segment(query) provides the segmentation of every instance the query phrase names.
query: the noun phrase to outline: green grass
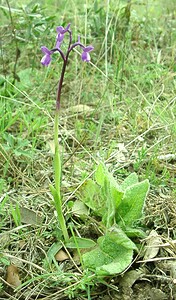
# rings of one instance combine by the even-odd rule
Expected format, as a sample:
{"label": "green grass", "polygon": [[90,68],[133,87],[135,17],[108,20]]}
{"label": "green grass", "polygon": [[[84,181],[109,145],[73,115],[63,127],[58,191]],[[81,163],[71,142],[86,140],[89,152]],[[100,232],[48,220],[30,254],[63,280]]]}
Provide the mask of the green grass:
{"label": "green grass", "polygon": [[[54,293],[53,299],[89,299],[98,299],[102,286],[105,295],[109,292],[113,297],[118,285],[116,276],[113,284],[110,280],[98,279],[94,274],[81,270],[79,264],[75,266],[72,260],[67,264],[44,266],[44,261],[52,244],[60,239],[61,234],[55,214],[48,185],[53,182],[52,158],[53,154],[53,127],[56,91],[62,65],[59,56],[55,55],[50,68],[44,68],[40,63],[42,55],[40,48],[43,44],[52,49],[56,34],[55,28],[60,25],[72,24],[73,37],[76,42],[79,33],[84,44],[92,44],[95,48],[91,56],[91,64],[83,64],[77,51],[72,52],[65,76],[61,105],[59,136],[63,164],[62,189],[66,222],[74,225],[76,234],[91,237],[100,235],[99,221],[90,215],[87,221],[74,216],[69,206],[77,199],[77,191],[93,173],[98,163],[102,161],[106,164],[120,182],[133,171],[137,172],[141,180],[149,179],[151,186],[149,206],[146,210],[147,219],[151,213],[151,223],[160,216],[160,208],[150,211],[152,195],[158,195],[164,203],[165,199],[162,195],[173,201],[173,212],[175,208],[175,157],[168,161],[166,155],[175,154],[176,144],[176,97],[176,73],[175,53],[176,37],[175,0],[136,1],[114,0],[105,3],[97,0],[83,2],[79,0],[67,1],[38,1],[10,1],[11,13],[5,0],[1,4],[2,19],[0,28],[2,39],[1,51],[0,104],[0,277],[2,281],[0,285],[0,293],[9,293],[4,281],[6,265],[12,263],[18,266],[24,286],[22,290],[13,292],[14,299],[20,299],[40,295],[44,298]],[[18,216],[19,207],[31,209],[43,218],[40,224],[26,225],[24,216]],[[161,227],[153,225],[150,229],[158,228],[163,237],[174,238],[174,229],[175,223],[167,221],[163,230],[163,217]],[[172,218],[171,208],[167,213]],[[171,231],[167,237],[166,228]]]}

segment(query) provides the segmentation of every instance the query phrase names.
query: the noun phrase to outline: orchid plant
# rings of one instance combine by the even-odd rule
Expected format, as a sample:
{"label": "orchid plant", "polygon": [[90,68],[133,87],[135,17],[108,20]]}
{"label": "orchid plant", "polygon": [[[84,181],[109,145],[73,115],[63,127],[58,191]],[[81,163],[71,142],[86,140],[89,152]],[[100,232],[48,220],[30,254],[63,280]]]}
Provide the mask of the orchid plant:
{"label": "orchid plant", "polygon": [[[50,186],[51,192],[53,196],[58,218],[65,242],[66,248],[75,248],[78,250],[82,248],[92,248],[92,250],[83,254],[80,258],[83,267],[92,271],[99,276],[103,276],[117,274],[122,272],[132,263],[134,251],[138,251],[138,247],[132,239],[134,237],[145,237],[145,232],[138,227],[138,222],[142,216],[146,197],[149,189],[149,183],[147,179],[139,182],[137,174],[132,173],[124,180],[122,184],[118,184],[113,176],[102,163],[96,168],[94,180],[90,179],[79,193],[78,197],[93,211],[95,215],[101,218],[102,229],[104,229],[104,234],[98,238],[96,244],[93,240],[77,237],[75,237],[71,226],[70,229],[72,236],[70,239],[67,229],[62,209],[62,202],[60,189],[61,183],[61,163],[59,150],[58,137],[59,113],[62,87],[65,72],[70,52],[78,45],[82,51],[81,57],[83,61],[90,62],[90,52],[94,49],[92,45],[85,47],[80,41],[80,37],[78,37],[78,41],[72,44],[72,33],[70,29],[70,23],[65,29],[61,26],[57,27],[57,36],[55,48],[50,50],[46,47],[42,45],[41,49],[44,55],[41,61],[43,65],[48,66],[52,59],[52,54],[56,52],[60,53],[63,63],[57,93],[54,132],[54,141],[55,145],[54,164],[55,186]],[[64,246],[60,241],[53,244],[48,251],[48,263],[52,262],[56,253]],[[61,49],[65,34],[69,33],[69,40],[66,55]]]}
{"label": "orchid plant", "polygon": [[[65,242],[69,242],[69,237],[64,217],[62,209],[62,201],[60,189],[61,185],[61,162],[59,148],[58,138],[59,116],[60,107],[61,99],[61,93],[63,84],[64,76],[66,69],[70,52],[76,47],[79,46],[82,51],[82,56],[81,54],[82,61],[86,62],[90,62],[90,52],[95,48],[91,45],[86,47],[80,42],[80,35],[76,43],[72,43],[72,32],[70,29],[70,23],[64,28],[61,26],[56,27],[57,35],[55,48],[49,50],[46,46],[42,46],[41,49],[44,54],[43,59],[42,57],[41,62],[44,66],[48,66],[51,62],[52,56],[55,52],[59,52],[61,57],[63,61],[63,64],[59,81],[57,93],[56,103],[56,107],[54,125],[54,143],[55,147],[54,160],[54,171],[55,187],[50,184],[50,189],[53,196],[58,219],[64,238]],[[65,55],[61,48],[62,44],[65,34],[69,34],[69,38],[68,47]]]}

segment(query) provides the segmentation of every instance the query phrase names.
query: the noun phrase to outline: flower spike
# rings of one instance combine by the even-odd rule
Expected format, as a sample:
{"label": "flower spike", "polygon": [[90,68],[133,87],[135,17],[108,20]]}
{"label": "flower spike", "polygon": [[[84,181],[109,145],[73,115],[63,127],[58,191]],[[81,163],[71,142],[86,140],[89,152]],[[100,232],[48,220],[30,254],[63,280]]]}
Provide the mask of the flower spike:
{"label": "flower spike", "polygon": [[[82,50],[82,54],[81,55],[82,61],[89,62],[90,62],[90,55],[89,53],[95,48],[91,45],[85,47],[80,41],[80,36],[78,36],[78,41],[72,44],[72,33],[70,29],[70,22],[65,28],[62,26],[58,26],[56,29],[57,32],[56,45],[54,49],[50,50],[47,47],[43,46],[41,48],[42,52],[45,54],[41,60],[41,63],[46,66],[47,66],[50,64],[51,60],[51,54],[52,54],[57,51],[59,52],[64,62],[64,70],[63,74],[65,71],[66,65],[68,61],[68,58],[70,53],[75,47],[80,46]],[[66,55],[65,56],[60,47],[64,38],[65,33],[66,33],[68,32],[70,36],[70,40],[68,48]]]}

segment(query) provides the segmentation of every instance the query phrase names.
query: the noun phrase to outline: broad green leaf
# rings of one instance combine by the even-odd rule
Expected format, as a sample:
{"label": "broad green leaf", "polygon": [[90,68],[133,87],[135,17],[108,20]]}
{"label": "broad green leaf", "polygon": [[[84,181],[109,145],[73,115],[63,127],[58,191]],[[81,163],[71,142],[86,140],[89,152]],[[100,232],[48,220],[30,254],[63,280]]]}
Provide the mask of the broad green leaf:
{"label": "broad green leaf", "polygon": [[80,199],[81,200],[91,209],[95,212],[96,215],[100,216],[104,215],[104,214],[106,210],[106,199],[103,199],[102,195],[101,194],[101,187],[96,184],[93,180],[88,180],[83,186],[78,195]]}
{"label": "broad green leaf", "polygon": [[105,185],[104,184],[105,176],[106,176],[105,171],[105,167],[101,164],[99,164],[95,173],[95,179],[97,183],[101,186]]}
{"label": "broad green leaf", "polygon": [[97,169],[95,173],[95,178],[96,182],[92,180],[88,180],[86,184],[83,188],[81,192],[81,199],[87,206],[93,210],[95,214],[102,217],[102,221],[106,228],[110,228],[114,223],[115,220],[124,230],[128,226],[133,228],[133,223],[141,218],[145,199],[149,188],[149,184],[147,180],[140,183],[138,181],[138,177],[136,173],[133,173],[128,176],[120,186],[116,180],[103,164],[100,164]]}
{"label": "broad green leaf", "polygon": [[104,210],[102,214],[103,218],[103,222],[106,226],[108,228],[112,226],[114,222],[115,212],[121,201],[123,194],[122,190],[111,173],[110,173],[104,165],[100,164],[98,167],[96,173],[95,171],[95,176],[96,182],[100,185],[99,196],[102,200],[102,205],[104,202]]}
{"label": "broad green leaf", "polygon": [[118,184],[116,180],[113,176],[104,165],[100,164],[98,167],[96,172],[95,173],[95,179],[98,184],[103,187],[105,183],[105,181],[109,183],[111,187],[112,187],[118,191],[119,193],[124,191],[122,190],[120,185]]}
{"label": "broad green leaf", "polygon": [[111,194],[116,210],[120,204],[124,193],[111,184],[110,189]]}
{"label": "broad green leaf", "polygon": [[[105,210],[102,216],[103,216],[102,220],[106,227],[109,228],[114,224],[115,215],[117,207],[120,205],[123,195],[122,189],[120,187],[113,176],[107,169],[105,166],[100,165],[97,170],[96,175],[95,173],[96,181],[101,184],[101,198],[105,201],[102,201],[106,204],[104,206]],[[104,179],[101,181],[102,177]]]}
{"label": "broad green leaf", "polygon": [[95,246],[96,244],[93,240],[85,238],[74,237],[76,238],[71,237],[67,243],[65,243],[65,246],[68,248],[74,248],[72,249],[77,248],[83,249],[86,248],[91,248]]}
{"label": "broad green leaf", "polygon": [[131,241],[124,232],[118,225],[116,225],[112,226],[109,230],[109,235],[111,235],[111,239],[113,239],[116,243],[118,240],[118,244],[122,245],[126,248],[129,249],[133,249],[137,250],[137,248],[135,244]]}
{"label": "broad green leaf", "polygon": [[98,275],[112,275],[120,273],[126,269],[131,262],[133,257],[133,250],[137,248],[134,243],[128,238],[122,230],[117,229],[114,232],[108,233],[104,236],[99,238],[97,242],[98,242],[98,246],[94,249],[92,251],[88,252],[83,255],[83,261],[85,266],[93,271]]}
{"label": "broad green leaf", "polygon": [[142,238],[146,238],[147,236],[147,235],[142,229],[138,228],[137,228],[128,227],[124,228],[124,231],[129,238],[133,238],[137,237]]}
{"label": "broad green leaf", "polygon": [[87,216],[88,214],[88,210],[87,206],[82,202],[84,201],[77,200],[73,203],[72,212],[73,214],[80,217],[83,216]]}
{"label": "broad green leaf", "polygon": [[120,186],[123,191],[124,191],[131,186],[137,183],[138,183],[138,177],[136,173],[131,173],[123,182]]}
{"label": "broad green leaf", "polygon": [[119,205],[116,216],[116,221],[118,225],[122,227],[125,226],[132,227],[135,221],[139,220],[141,218],[143,210],[144,203],[149,189],[149,184],[148,180],[144,180],[144,181],[135,184],[126,189],[120,205]]}

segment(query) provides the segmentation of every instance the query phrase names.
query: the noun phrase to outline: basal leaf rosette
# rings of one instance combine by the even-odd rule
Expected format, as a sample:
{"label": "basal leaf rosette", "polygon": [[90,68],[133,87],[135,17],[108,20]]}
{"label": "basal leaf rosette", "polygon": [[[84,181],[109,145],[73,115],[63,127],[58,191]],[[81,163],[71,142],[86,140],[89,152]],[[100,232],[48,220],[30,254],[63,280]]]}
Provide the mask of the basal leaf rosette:
{"label": "basal leaf rosette", "polygon": [[113,275],[118,274],[122,272],[129,266],[132,261],[134,252],[137,248],[136,246],[127,236],[121,229],[115,226],[109,230],[104,236],[100,237],[97,241],[97,245],[92,251],[88,252],[83,255],[83,260],[84,266],[94,272],[98,275],[106,276],[107,275]]}

